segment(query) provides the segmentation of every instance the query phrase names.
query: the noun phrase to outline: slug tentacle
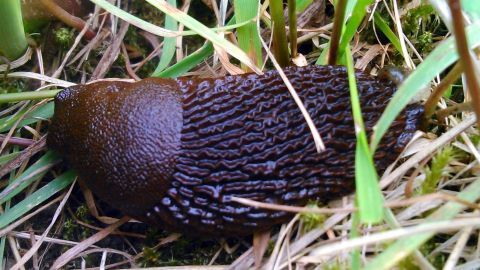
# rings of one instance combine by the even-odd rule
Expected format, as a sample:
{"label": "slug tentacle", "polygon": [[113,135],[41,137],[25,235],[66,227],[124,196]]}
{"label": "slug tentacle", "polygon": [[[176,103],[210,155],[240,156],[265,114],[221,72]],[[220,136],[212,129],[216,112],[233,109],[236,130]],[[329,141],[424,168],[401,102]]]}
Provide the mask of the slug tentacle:
{"label": "slug tentacle", "polygon": [[[252,199],[264,202],[292,205],[304,205],[310,200],[326,201],[351,193],[354,188],[354,165],[355,139],[346,71],[343,67],[330,66],[288,67],[285,72],[305,105],[326,145],[325,152],[317,153],[310,131],[301,113],[276,71],[267,72],[263,75],[250,74],[213,79],[148,79],[135,83],[99,83],[67,89],[58,95],[48,143],[53,148],[59,151],[98,196],[120,210],[138,219],[177,231],[218,235],[249,234],[256,230],[263,230],[287,220],[291,215],[285,212],[257,209],[231,201],[232,196]],[[410,105],[395,121],[375,155],[377,169],[382,173],[404,148],[416,130],[423,111],[421,105]],[[394,83],[382,82],[360,72],[356,74],[365,125],[369,134],[396,89]]]}

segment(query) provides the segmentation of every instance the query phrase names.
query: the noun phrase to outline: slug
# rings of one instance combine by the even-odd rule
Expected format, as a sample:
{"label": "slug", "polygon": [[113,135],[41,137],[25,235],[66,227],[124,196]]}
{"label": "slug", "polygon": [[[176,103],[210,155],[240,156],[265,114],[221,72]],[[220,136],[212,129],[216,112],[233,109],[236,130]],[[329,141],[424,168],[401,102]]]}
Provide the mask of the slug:
{"label": "slug", "polygon": [[[61,91],[55,98],[55,110],[47,140],[48,145],[62,155],[94,193],[100,198],[129,216],[170,230],[199,235],[245,235],[264,230],[290,219],[291,213],[256,208],[232,202],[232,196],[251,199],[263,202],[302,206],[312,200],[327,201],[351,193],[354,187],[355,130],[353,124],[346,68],[333,66],[286,67],[285,72],[298,93],[324,141],[327,150],[317,153],[311,133],[302,114],[276,71],[269,71],[262,75],[252,74],[229,76],[218,79],[171,79],[149,78],[135,83],[117,82],[100,82],[87,85],[78,85]],[[379,172],[383,172],[404,148],[418,127],[424,109],[420,104],[414,104],[407,107],[392,125],[375,154],[375,163]],[[365,125],[369,134],[396,89],[395,83],[378,80],[358,71],[356,75]]]}

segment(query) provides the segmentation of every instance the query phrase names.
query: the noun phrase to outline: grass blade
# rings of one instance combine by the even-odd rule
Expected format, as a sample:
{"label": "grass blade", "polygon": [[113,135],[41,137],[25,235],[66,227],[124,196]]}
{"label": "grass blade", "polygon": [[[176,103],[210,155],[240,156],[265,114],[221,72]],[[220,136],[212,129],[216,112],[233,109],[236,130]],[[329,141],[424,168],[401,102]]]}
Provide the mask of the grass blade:
{"label": "grass blade", "polygon": [[348,76],[350,92],[352,111],[357,140],[356,145],[355,166],[356,197],[359,210],[359,216],[362,223],[370,224],[380,222],[383,218],[383,199],[378,182],[378,176],[374,164],[372,154],[368,147],[368,142],[364,123],[362,117],[360,103],[355,76],[355,71],[353,65],[353,58],[348,45],[345,56],[345,61],[347,64]]}
{"label": "grass blade", "polygon": [[61,175],[50,182],[49,183],[33,193],[0,216],[0,229],[3,228],[40,204],[45,201],[58,192],[62,190],[67,186],[73,182],[76,177],[76,174],[70,170]]}
{"label": "grass blade", "polygon": [[[415,96],[423,90],[437,74],[439,74],[458,59],[458,55],[455,49],[455,41],[451,36],[436,47],[424,61],[417,68],[401,85],[390,101],[381,117],[373,129],[372,139],[370,147],[373,152],[376,149],[381,139],[386,132],[393,121]],[[466,31],[469,38],[469,47],[473,48],[480,45],[480,35],[476,34],[480,31],[480,23],[478,22],[467,27]]]}
{"label": "grass blade", "polygon": [[206,42],[201,48],[184,58],[179,62],[173,65],[161,72],[152,74],[152,77],[169,78],[175,78],[180,76],[187,72],[198,65],[208,57],[213,54],[214,50],[213,46],[211,42]]}
{"label": "grass blade", "polygon": [[[159,62],[153,74],[157,74],[164,70],[169,65],[173,58],[175,54],[176,48],[176,43],[177,39],[174,37],[165,37],[163,41],[163,45],[161,57]],[[178,30],[178,25],[174,18],[166,14],[165,21],[165,27],[167,30],[176,31]],[[167,0],[173,7],[176,7],[176,0]]]}
{"label": "grass blade", "polygon": [[163,0],[145,0],[166,14],[170,15],[174,18],[179,22],[183,24],[191,30],[195,32],[199,35],[210,41],[215,45],[220,47],[226,51],[231,55],[247,66],[252,70],[257,73],[261,73],[261,72],[250,59],[246,53],[239,48],[223,38],[207,27],[190,16],[183,12],[173,7]]}
{"label": "grass blade", "polygon": [[[405,258],[429,239],[434,236],[434,232],[426,232],[417,234],[403,238],[390,245],[386,250],[376,257],[365,266],[364,270],[373,270],[390,269],[400,261]],[[450,220],[467,206],[454,202],[449,202],[429,216],[424,224],[440,221]],[[457,196],[459,199],[473,203],[480,198],[480,179],[478,179],[461,192]]]}
{"label": "grass blade", "polygon": [[29,186],[32,182],[39,179],[44,176],[44,175],[52,165],[54,165],[59,159],[58,155],[52,151],[48,151],[37,161],[26,170],[18,177],[14,180],[5,188],[4,188],[0,194],[0,204],[4,203],[4,202],[9,200],[19,193],[24,189]]}
{"label": "grass blade", "polygon": [[175,37],[179,35],[178,31],[173,31],[163,28],[159,27],[155,25],[145,21],[119,8],[105,0],[90,0],[90,1],[104,9],[110,13],[120,18],[141,29],[159,36],[168,37]]}
{"label": "grass blade", "polygon": [[[247,54],[257,66],[262,66],[262,48],[261,43],[259,39],[257,25],[256,21],[251,21],[257,16],[259,1],[257,0],[237,0],[234,2],[235,14],[236,19],[237,17],[237,22],[241,22],[250,21],[249,23],[237,29],[237,37],[240,48],[247,53]],[[242,65],[242,69],[246,70],[244,65]]]}
{"label": "grass blade", "polygon": [[403,50],[402,50],[400,41],[396,35],[390,28],[383,18],[376,11],[374,14],[374,22],[375,24],[389,40],[397,50],[399,53],[403,55]]}
{"label": "grass blade", "polygon": [[[207,58],[213,54],[214,50],[213,46],[211,42],[207,41],[201,48],[196,51],[185,57],[179,62],[167,68],[161,72],[152,74],[152,77],[171,78],[175,78],[180,76],[187,72],[195,67]],[[234,15],[228,23],[226,27],[229,27],[233,25],[239,25],[235,24],[236,20]]]}
{"label": "grass blade", "polygon": [[[20,128],[27,125],[38,122],[40,118],[41,119],[47,119],[53,116],[54,108],[54,102],[50,102],[36,109],[30,113],[22,120],[20,122],[17,128]],[[14,117],[8,116],[0,119],[0,132],[5,132],[9,130],[15,123],[28,109],[24,108],[23,113],[17,113]]]}
{"label": "grass blade", "polygon": [[289,63],[290,60],[289,57],[287,38],[285,27],[285,18],[283,12],[283,1],[274,0],[269,2],[270,13],[272,18],[273,34],[273,39],[272,44],[275,58],[281,67],[286,67]]}
{"label": "grass blade", "polygon": [[[345,27],[345,30],[342,36],[341,41],[339,47],[338,56],[337,60],[343,58],[343,54],[344,54],[347,46],[350,42],[364,18],[367,10],[368,5],[372,4],[373,0],[358,0],[353,9],[351,16],[348,21]],[[348,9],[349,5],[347,5],[346,15],[348,16]]]}

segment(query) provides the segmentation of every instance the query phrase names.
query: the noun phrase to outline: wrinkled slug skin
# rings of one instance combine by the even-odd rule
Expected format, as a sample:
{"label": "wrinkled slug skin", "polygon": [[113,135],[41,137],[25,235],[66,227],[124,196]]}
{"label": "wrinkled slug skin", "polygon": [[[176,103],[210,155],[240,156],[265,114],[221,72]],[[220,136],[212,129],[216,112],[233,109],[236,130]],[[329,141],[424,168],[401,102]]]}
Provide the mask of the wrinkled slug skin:
{"label": "wrinkled slug skin", "polygon": [[[344,68],[331,66],[288,67],[285,72],[304,103],[326,145],[325,152],[317,153],[310,131],[300,111],[276,71],[270,71],[262,75],[251,74],[213,79],[167,79],[149,78],[136,83],[106,82],[74,86],[59,93],[55,99],[55,113],[49,130],[48,145],[62,155],[95,194],[116,208],[137,219],[175,231],[193,234],[228,235],[245,235],[286,221],[292,215],[286,212],[257,209],[230,201],[232,196],[247,198],[263,202],[293,205],[304,205],[311,200],[327,201],[351,193],[354,188],[354,165],[355,137],[346,72]],[[375,154],[377,170],[382,173],[404,148],[418,127],[423,110],[421,105],[409,105],[395,121]],[[393,83],[381,81],[359,72],[357,78],[364,120],[369,133],[396,89]]]}

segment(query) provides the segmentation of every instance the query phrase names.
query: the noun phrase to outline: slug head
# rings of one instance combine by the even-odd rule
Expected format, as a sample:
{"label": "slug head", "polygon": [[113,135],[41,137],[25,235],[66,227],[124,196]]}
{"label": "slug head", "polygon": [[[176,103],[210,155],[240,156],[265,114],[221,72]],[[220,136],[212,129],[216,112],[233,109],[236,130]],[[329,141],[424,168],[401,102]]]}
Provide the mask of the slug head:
{"label": "slug head", "polygon": [[163,196],[170,181],[179,145],[182,122],[182,109],[178,87],[175,81],[163,79],[147,79],[134,84],[123,82],[103,82],[90,85],[79,85],[66,89],[58,94],[55,99],[55,111],[49,131],[47,142],[49,147],[60,153],[64,158],[77,172],[80,177],[98,196],[114,207],[133,217],[151,207]]}

